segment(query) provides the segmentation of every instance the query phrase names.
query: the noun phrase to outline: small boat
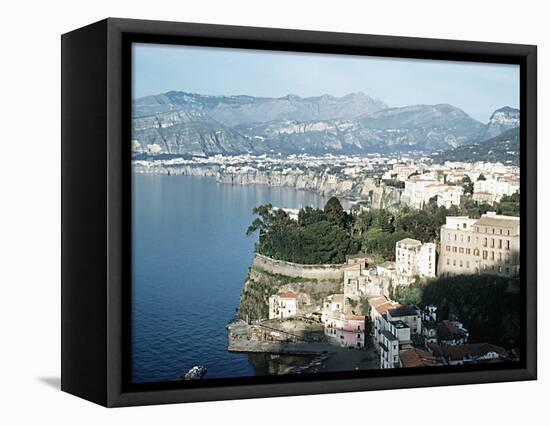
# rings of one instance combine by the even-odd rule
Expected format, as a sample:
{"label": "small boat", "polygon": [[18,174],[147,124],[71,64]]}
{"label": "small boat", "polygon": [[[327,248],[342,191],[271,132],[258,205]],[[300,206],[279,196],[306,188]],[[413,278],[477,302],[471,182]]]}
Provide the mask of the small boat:
{"label": "small boat", "polygon": [[182,380],[197,380],[202,379],[207,372],[207,367],[198,365],[200,366],[195,366],[190,369],[182,378]]}

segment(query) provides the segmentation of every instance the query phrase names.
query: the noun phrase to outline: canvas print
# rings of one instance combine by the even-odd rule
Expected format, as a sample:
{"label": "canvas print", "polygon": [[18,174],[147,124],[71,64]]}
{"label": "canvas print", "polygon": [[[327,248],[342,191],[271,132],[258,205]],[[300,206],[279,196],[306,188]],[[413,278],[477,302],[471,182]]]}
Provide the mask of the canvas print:
{"label": "canvas print", "polygon": [[426,367],[430,370],[516,362],[521,359],[520,311],[522,291],[520,279],[520,162],[519,66],[515,65],[136,43],[132,44],[132,105],[131,130],[132,208],[131,383],[192,382],[266,376],[301,377],[336,372],[358,372]]}

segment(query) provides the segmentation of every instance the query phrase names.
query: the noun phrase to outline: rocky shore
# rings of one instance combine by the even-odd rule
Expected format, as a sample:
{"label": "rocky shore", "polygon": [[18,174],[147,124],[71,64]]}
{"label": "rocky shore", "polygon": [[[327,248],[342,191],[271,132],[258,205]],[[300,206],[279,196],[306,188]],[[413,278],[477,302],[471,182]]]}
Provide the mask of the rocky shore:
{"label": "rocky shore", "polygon": [[297,168],[289,168],[269,170],[246,166],[242,167],[224,167],[218,164],[200,165],[182,164],[158,161],[156,162],[138,161],[133,164],[133,173],[148,174],[163,174],[214,177],[220,183],[235,185],[266,185],[276,187],[286,187],[315,192],[327,196],[334,196],[351,200],[363,200],[377,208],[389,207],[400,202],[402,190],[391,186],[379,185],[377,180],[367,174],[362,174],[355,176],[349,176],[325,170],[312,170]]}

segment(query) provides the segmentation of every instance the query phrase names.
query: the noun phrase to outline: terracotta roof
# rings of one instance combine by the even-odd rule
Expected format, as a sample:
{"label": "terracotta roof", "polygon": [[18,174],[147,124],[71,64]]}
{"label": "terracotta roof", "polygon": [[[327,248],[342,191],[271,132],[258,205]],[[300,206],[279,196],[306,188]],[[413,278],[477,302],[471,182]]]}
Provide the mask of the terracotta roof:
{"label": "terracotta roof", "polygon": [[347,319],[352,320],[363,321],[365,320],[365,316],[357,315],[351,315],[347,316]]}
{"label": "terracotta roof", "polygon": [[297,294],[291,291],[286,291],[284,292],[279,292],[278,295],[280,298],[285,299],[295,299],[299,296]]}
{"label": "terracotta roof", "polygon": [[441,347],[441,351],[443,355],[447,358],[454,360],[461,360],[467,357],[478,357],[483,356],[490,352],[496,352],[500,356],[506,356],[506,351],[501,347],[487,343],[481,343],[477,344],[469,344],[449,346],[445,346]]}
{"label": "terracotta roof", "polygon": [[328,296],[330,298],[331,302],[338,302],[343,303],[344,299],[344,294],[333,294]]}
{"label": "terracotta roof", "polygon": [[388,302],[388,299],[384,296],[376,296],[378,297],[373,297],[369,299],[369,304],[372,306],[370,307],[375,307],[387,302]]}
{"label": "terracotta roof", "polygon": [[393,301],[389,301],[381,305],[374,307],[375,310],[381,315],[383,315],[388,311],[392,309],[401,307],[402,306],[398,303]]}
{"label": "terracotta roof", "polygon": [[456,335],[460,335],[464,334],[464,331],[459,328],[452,322],[448,320],[443,320],[442,323],[449,331],[451,334]]}
{"label": "terracotta roof", "polygon": [[426,351],[416,348],[412,348],[400,352],[400,359],[402,364],[404,368],[409,368],[420,367],[433,366],[437,365],[436,359],[433,355]]}

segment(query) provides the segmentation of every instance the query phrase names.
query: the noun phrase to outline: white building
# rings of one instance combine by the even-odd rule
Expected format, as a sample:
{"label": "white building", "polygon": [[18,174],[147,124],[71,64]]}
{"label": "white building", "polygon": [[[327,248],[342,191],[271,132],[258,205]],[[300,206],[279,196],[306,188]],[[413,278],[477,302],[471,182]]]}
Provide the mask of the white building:
{"label": "white building", "polygon": [[464,192],[463,186],[447,186],[442,192],[437,195],[437,207],[444,207],[448,209],[453,205],[460,205],[461,198]]}
{"label": "white building", "polygon": [[412,348],[411,331],[409,326],[404,321],[398,320],[392,321],[384,321],[384,329],[380,331],[378,344],[380,352],[380,368],[385,369],[396,368],[400,368],[400,362],[399,355],[400,351]]}
{"label": "white building", "polygon": [[323,302],[323,307],[321,319],[323,323],[327,322],[328,318],[336,314],[343,312],[345,307],[345,301],[344,294],[332,294],[327,296]]}
{"label": "white building", "polygon": [[269,319],[283,319],[295,317],[297,313],[298,297],[296,293],[289,291],[281,292],[275,295],[269,296]]}
{"label": "white building", "polygon": [[436,253],[436,247],[434,243],[422,243],[421,241],[409,238],[406,238],[396,243],[396,268],[398,285],[408,285],[415,281],[415,277],[435,277]]}
{"label": "white building", "polygon": [[437,180],[428,178],[424,176],[414,176],[405,182],[405,188],[401,197],[401,201],[413,208],[422,209],[432,198],[441,196],[441,202],[450,207],[450,205],[460,205],[460,197],[462,188],[457,186],[451,186],[441,183]]}
{"label": "white building", "polygon": [[478,180],[474,182],[474,193],[490,193],[494,195],[496,201],[498,201],[505,195],[513,195],[514,193],[518,192],[520,188],[519,183],[519,179],[516,178],[508,179],[504,177],[497,177],[493,178],[489,178],[485,180]]}

